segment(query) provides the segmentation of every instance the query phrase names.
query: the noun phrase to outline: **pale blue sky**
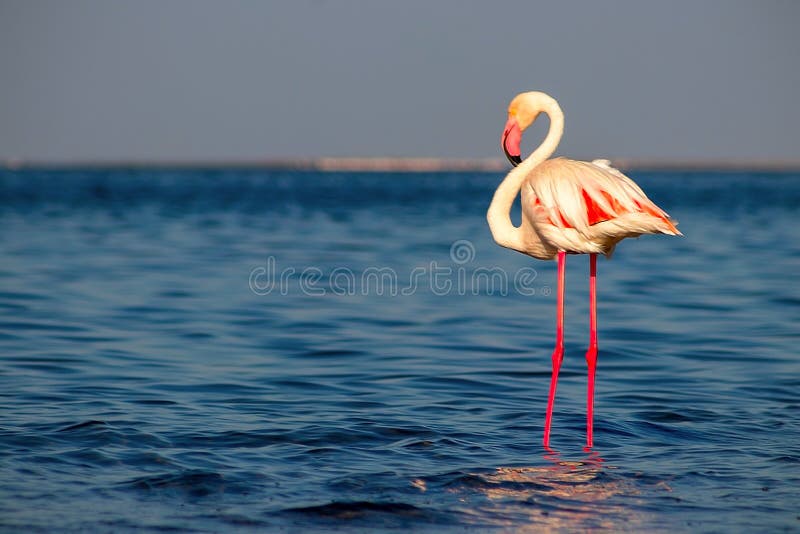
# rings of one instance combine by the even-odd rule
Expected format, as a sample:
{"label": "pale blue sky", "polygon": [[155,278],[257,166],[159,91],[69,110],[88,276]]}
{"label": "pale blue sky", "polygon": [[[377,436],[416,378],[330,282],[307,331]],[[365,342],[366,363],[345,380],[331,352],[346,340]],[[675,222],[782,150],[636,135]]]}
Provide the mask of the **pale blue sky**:
{"label": "pale blue sky", "polygon": [[[559,153],[582,158],[607,157],[743,161],[800,160],[800,2],[782,1],[561,2],[440,0],[371,1],[367,0],[218,1],[204,0],[0,0],[0,159],[14,157],[32,160],[251,160],[282,157],[351,156],[500,157],[499,141],[508,100],[520,90],[546,90],[561,102],[566,115],[566,132]],[[528,137],[529,150],[541,128]]]}

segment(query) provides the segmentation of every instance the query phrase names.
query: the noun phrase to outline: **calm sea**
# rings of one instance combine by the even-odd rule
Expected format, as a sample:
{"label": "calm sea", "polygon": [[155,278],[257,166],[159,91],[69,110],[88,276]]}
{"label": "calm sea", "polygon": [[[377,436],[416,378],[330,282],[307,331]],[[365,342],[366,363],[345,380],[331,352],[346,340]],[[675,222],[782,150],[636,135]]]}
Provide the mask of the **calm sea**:
{"label": "calm sea", "polygon": [[414,530],[436,532],[472,530],[800,531],[800,174],[632,172],[651,198],[678,220],[685,237],[649,236],[621,243],[612,261],[598,261],[599,343],[594,450],[584,452],[588,265],[585,255],[567,258],[566,353],[557,395],[551,452],[541,446],[554,328],[555,262],[540,262],[494,245],[483,217],[499,173],[327,173],[250,170],[0,170],[0,525],[4,531],[37,532]]}

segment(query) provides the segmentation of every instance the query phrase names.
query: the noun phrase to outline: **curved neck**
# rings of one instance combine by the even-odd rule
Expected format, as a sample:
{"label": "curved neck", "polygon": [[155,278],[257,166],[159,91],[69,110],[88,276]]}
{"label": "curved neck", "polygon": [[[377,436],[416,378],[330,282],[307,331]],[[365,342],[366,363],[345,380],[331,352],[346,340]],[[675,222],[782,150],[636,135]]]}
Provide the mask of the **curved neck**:
{"label": "curved neck", "polygon": [[548,133],[541,145],[530,155],[516,167],[511,170],[501,184],[497,188],[487,213],[487,220],[494,239],[499,245],[519,251],[525,251],[524,237],[520,228],[513,225],[510,214],[515,199],[528,175],[540,164],[552,155],[556,149],[563,134],[564,122],[564,116],[557,102],[549,97],[545,97],[540,104],[540,109],[549,116],[550,122]]}

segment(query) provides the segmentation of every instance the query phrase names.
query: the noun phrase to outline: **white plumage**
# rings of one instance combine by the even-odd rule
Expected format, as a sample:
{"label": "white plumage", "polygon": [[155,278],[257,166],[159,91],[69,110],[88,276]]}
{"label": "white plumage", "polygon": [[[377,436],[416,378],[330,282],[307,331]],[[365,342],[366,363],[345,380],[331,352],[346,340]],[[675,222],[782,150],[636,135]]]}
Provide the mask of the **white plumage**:
{"label": "white plumage", "polygon": [[[555,151],[563,131],[563,115],[556,101],[543,93],[521,93],[509,106],[509,120],[503,138],[503,150],[517,152],[521,133],[543,111],[550,115],[551,126],[546,139],[538,149],[510,172],[498,189],[487,214],[489,225],[495,240],[500,244],[539,259],[554,259],[559,251],[571,253],[600,253],[610,257],[617,243],[624,238],[656,233],[681,235],[667,213],[650,200],[638,185],[603,159],[586,162],[562,158],[546,159]],[[522,225],[516,228],[510,221],[510,210],[515,198],[521,191]]]}
{"label": "white plumage", "polygon": [[610,257],[617,243],[622,239],[650,233],[679,234],[667,214],[652,202],[634,182],[601,159],[591,163],[561,158],[544,161],[530,172],[521,189],[523,218],[528,219],[534,232],[528,239],[541,241],[540,247],[529,242],[531,255],[540,259],[554,259],[559,249],[573,253],[601,253]]}

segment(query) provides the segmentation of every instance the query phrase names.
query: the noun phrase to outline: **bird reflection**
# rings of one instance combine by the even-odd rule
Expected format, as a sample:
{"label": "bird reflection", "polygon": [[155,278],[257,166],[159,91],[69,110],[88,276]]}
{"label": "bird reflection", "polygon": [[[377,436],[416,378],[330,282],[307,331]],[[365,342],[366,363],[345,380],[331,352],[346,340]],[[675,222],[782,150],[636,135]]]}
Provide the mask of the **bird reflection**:
{"label": "bird reflection", "polygon": [[600,454],[590,449],[584,449],[586,456],[577,460],[564,459],[558,451],[548,448],[543,456],[546,465],[525,467],[498,467],[494,471],[471,475],[481,483],[472,483],[468,486],[450,487],[450,491],[458,493],[459,501],[469,506],[460,510],[473,517],[477,522],[500,527],[513,525],[515,531],[527,531],[519,525],[528,525],[530,532],[545,529],[583,530],[588,529],[614,529],[624,523],[626,529],[643,526],[645,518],[641,512],[630,506],[640,493],[630,480],[613,472],[615,468],[606,464]]}
{"label": "bird reflection", "polygon": [[[500,499],[511,497],[517,499],[526,497],[531,498],[544,495],[566,498],[575,498],[582,495],[591,500],[604,498],[619,492],[616,484],[594,483],[602,473],[604,459],[595,451],[584,449],[589,455],[580,461],[562,459],[560,452],[547,446],[543,459],[551,465],[532,467],[498,467],[495,472],[482,476],[487,482],[499,484],[488,489],[487,496]],[[506,483],[515,483],[511,487]]]}

